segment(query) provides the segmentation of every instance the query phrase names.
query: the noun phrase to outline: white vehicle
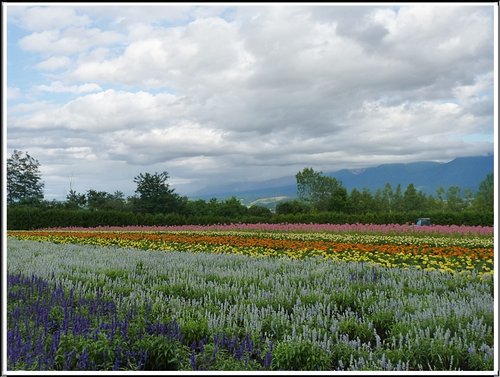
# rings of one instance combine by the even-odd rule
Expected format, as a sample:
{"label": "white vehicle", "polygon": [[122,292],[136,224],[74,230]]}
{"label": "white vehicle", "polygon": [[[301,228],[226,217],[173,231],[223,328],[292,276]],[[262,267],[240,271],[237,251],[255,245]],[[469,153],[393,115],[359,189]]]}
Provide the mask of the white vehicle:
{"label": "white vehicle", "polygon": [[427,225],[432,225],[431,219],[429,218],[418,218],[416,222],[417,227],[418,226]]}

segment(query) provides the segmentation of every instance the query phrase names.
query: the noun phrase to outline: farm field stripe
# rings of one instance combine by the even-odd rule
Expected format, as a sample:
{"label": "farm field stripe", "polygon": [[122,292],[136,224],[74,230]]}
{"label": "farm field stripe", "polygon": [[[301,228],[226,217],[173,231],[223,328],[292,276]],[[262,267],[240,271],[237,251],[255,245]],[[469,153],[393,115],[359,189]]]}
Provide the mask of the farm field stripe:
{"label": "farm field stripe", "polygon": [[147,226],[127,226],[123,227],[111,226],[103,226],[91,228],[75,227],[65,227],[42,229],[52,231],[56,230],[83,231],[94,230],[105,231],[228,231],[239,230],[252,231],[303,232],[333,232],[389,234],[425,234],[458,235],[462,236],[471,235],[479,235],[492,236],[494,232],[494,227],[484,226],[446,225],[416,226],[411,224],[309,224],[303,224],[299,223],[295,224],[282,223],[276,224],[260,223],[252,224],[236,223],[234,224],[198,225]]}
{"label": "farm field stripe", "polygon": [[[448,239],[438,239],[439,247],[427,243],[415,244],[411,243],[412,239],[386,236],[358,238],[360,241],[367,240],[373,241],[378,239],[381,243],[343,242],[321,239],[322,235],[317,235],[316,239],[303,234],[278,233],[257,233],[253,234],[233,232],[223,233],[217,232],[82,232],[18,231],[7,233],[11,236],[21,239],[28,239],[61,243],[77,243],[110,246],[130,247],[143,249],[173,251],[171,250],[219,253],[230,253],[257,256],[284,256],[296,259],[302,259],[308,257],[321,257],[326,259],[370,262],[390,267],[398,266],[403,267],[415,266],[419,268],[440,270],[444,272],[475,271],[481,274],[493,274],[493,247],[477,247],[488,243],[483,240],[468,240],[469,247],[452,245],[456,239],[450,239],[450,245],[446,245]],[[399,244],[390,243],[391,238]],[[432,243],[432,238],[424,240]]]}

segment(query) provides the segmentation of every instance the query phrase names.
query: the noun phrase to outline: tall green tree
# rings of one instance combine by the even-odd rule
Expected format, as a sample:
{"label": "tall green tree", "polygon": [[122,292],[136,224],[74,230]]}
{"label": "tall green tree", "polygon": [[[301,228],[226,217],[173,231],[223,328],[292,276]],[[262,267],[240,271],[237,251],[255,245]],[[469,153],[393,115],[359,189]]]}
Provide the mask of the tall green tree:
{"label": "tall green tree", "polygon": [[297,188],[297,192],[299,199],[311,205],[314,210],[321,211],[342,211],[346,210],[348,203],[348,196],[347,191],[342,185],[342,183],[333,177],[324,176],[321,172],[317,172],[310,168],[305,168],[303,171],[296,174]]}
{"label": "tall green tree", "polygon": [[384,210],[388,211],[390,213],[392,212],[394,204],[394,194],[391,186],[390,183],[386,183],[382,192],[382,201]]}
{"label": "tall green tree", "polygon": [[416,187],[411,182],[407,187],[407,188],[403,195],[404,206],[403,207],[405,211],[426,210],[428,209],[428,202],[426,197],[424,193],[416,189]]}
{"label": "tall green tree", "polygon": [[446,206],[447,210],[454,212],[463,210],[464,206],[464,202],[461,196],[461,191],[460,187],[456,186],[450,186],[446,192]]}
{"label": "tall green tree", "polygon": [[40,168],[40,163],[34,158],[27,153],[15,149],[13,153],[7,160],[7,203],[29,203],[42,201],[44,196],[43,192],[44,184],[41,177]]}
{"label": "tall green tree", "polygon": [[479,188],[474,201],[474,207],[481,211],[494,211],[494,179],[493,174],[488,174],[484,180],[480,183]]}
{"label": "tall green tree", "polygon": [[437,209],[444,211],[445,207],[445,197],[446,193],[445,189],[441,186],[437,188],[436,193],[437,197],[436,202]]}
{"label": "tall green tree", "polygon": [[146,173],[141,173],[133,179],[137,186],[135,192],[139,195],[134,199],[133,206],[137,212],[158,213],[164,213],[181,212],[185,207],[187,200],[186,198],[182,198],[177,194],[174,191],[167,182],[169,178],[169,174],[165,171],[160,173],[155,172],[154,174]]}

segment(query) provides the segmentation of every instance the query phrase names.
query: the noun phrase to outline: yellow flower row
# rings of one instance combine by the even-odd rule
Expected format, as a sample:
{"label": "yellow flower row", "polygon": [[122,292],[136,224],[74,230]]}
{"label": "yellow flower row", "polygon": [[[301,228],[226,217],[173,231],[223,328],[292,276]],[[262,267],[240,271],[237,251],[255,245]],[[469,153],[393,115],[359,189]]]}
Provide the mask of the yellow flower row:
{"label": "yellow flower row", "polygon": [[442,272],[474,272],[480,274],[493,274],[493,249],[467,248],[455,246],[443,247],[422,246],[354,243],[337,243],[316,238],[300,241],[291,236],[288,241],[284,235],[278,239],[266,237],[261,231],[260,237],[236,234],[239,232],[228,232],[222,235],[218,232],[192,232],[147,233],[143,232],[88,232],[84,233],[70,232],[9,232],[9,236],[23,239],[61,243],[83,244],[110,247],[133,248],[152,250],[242,254],[254,257],[284,257],[296,259],[315,257],[338,261],[371,263],[387,267],[407,268],[414,267],[426,270],[438,270]]}

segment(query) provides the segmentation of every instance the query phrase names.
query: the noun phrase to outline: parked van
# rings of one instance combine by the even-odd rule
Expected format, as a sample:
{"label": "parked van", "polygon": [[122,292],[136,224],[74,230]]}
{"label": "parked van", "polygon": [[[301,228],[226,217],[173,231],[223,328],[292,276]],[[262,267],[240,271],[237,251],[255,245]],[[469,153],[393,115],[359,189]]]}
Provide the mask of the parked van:
{"label": "parked van", "polygon": [[427,225],[432,225],[431,219],[429,218],[418,218],[416,222],[417,227],[418,226]]}

